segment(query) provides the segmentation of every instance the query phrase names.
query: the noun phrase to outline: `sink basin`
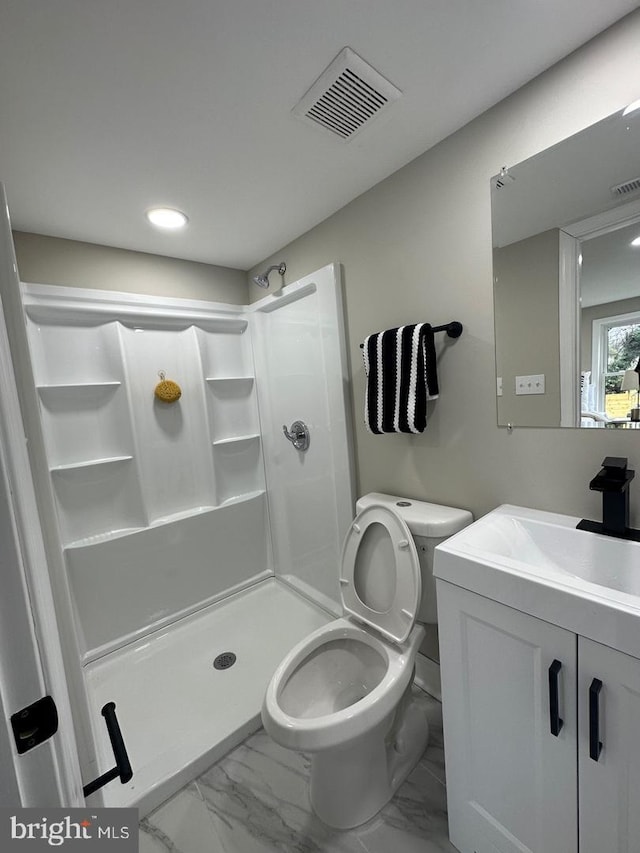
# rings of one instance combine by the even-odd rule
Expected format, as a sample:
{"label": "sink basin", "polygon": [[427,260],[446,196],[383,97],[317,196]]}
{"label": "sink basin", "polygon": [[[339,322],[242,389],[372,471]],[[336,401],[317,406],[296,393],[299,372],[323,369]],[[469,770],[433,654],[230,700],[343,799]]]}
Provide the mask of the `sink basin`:
{"label": "sink basin", "polygon": [[466,549],[474,549],[492,559],[519,563],[534,569],[544,569],[546,574],[556,572],[564,576],[571,575],[587,582],[640,597],[640,545],[636,542],[609,537],[576,529],[577,519],[549,514],[553,521],[537,518],[531,518],[508,511],[502,511],[490,514],[471,527],[461,543]]}
{"label": "sink basin", "polygon": [[640,658],[640,543],[576,529],[580,518],[504,504],[437,546],[435,551],[434,576],[479,594],[633,655]]}

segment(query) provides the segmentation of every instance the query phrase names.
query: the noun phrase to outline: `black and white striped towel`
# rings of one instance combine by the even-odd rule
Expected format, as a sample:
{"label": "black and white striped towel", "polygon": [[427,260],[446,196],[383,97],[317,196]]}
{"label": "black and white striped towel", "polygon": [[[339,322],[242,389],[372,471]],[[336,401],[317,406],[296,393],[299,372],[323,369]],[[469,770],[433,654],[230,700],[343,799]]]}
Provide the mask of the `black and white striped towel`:
{"label": "black and white striped towel", "polygon": [[426,427],[427,400],[436,399],[439,392],[437,379],[434,334],[430,323],[421,323],[390,329],[370,335],[365,339],[363,346],[363,357],[367,381],[365,395],[365,423],[370,432],[377,434],[398,432],[405,433],[421,433]]}

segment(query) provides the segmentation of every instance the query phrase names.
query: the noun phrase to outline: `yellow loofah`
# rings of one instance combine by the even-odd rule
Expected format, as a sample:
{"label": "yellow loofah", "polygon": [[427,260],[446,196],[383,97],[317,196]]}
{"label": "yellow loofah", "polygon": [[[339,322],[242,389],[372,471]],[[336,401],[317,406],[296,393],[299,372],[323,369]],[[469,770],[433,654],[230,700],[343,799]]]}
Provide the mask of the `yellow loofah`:
{"label": "yellow loofah", "polygon": [[174,381],[165,379],[164,373],[160,372],[161,381],[156,385],[154,393],[157,398],[162,401],[168,403],[176,402],[181,396],[181,387]]}

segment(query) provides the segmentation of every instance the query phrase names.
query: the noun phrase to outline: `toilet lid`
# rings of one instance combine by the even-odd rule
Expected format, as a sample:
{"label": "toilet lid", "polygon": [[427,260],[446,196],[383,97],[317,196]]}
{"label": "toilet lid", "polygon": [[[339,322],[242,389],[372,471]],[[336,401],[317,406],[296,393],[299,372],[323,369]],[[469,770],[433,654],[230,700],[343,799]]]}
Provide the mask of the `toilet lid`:
{"label": "toilet lid", "polygon": [[342,600],[345,611],[360,621],[375,628],[391,640],[400,643],[406,640],[414,624],[421,597],[421,574],[417,552],[413,538],[404,520],[390,508],[379,505],[365,507],[356,517],[346,536],[343,548],[340,582]]}

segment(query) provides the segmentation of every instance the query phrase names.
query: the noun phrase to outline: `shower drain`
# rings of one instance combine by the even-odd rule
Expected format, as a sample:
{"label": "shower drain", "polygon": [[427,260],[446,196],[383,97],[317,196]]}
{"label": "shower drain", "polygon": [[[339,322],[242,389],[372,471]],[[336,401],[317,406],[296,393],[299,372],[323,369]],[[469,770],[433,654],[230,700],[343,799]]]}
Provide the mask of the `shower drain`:
{"label": "shower drain", "polygon": [[235,663],[236,659],[236,655],[232,652],[225,652],[218,655],[214,660],[213,664],[214,668],[218,670],[222,670],[226,669],[230,667]]}

